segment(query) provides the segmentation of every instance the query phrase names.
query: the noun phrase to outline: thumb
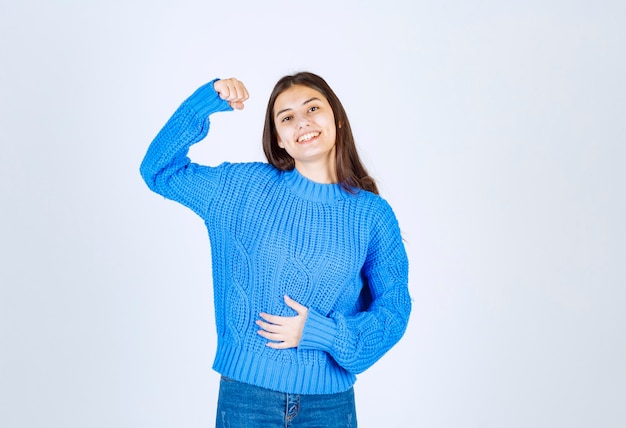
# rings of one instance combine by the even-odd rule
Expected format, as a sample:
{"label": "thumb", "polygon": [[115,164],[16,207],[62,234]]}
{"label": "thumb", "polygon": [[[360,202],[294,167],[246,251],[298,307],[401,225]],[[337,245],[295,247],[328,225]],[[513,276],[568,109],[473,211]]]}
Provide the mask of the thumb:
{"label": "thumb", "polygon": [[240,101],[229,101],[229,104],[231,108],[239,110],[243,110],[244,108],[244,103]]}

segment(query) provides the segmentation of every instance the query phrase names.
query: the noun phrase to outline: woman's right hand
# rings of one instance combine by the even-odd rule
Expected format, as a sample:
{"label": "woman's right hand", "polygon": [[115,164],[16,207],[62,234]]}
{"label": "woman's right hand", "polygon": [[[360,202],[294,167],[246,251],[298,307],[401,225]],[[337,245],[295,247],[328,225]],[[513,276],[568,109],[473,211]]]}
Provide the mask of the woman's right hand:
{"label": "woman's right hand", "polygon": [[244,103],[249,97],[247,89],[242,82],[234,78],[230,78],[226,79],[222,79],[215,81],[214,86],[215,91],[219,94],[220,98],[228,101],[232,109],[242,110],[244,107]]}

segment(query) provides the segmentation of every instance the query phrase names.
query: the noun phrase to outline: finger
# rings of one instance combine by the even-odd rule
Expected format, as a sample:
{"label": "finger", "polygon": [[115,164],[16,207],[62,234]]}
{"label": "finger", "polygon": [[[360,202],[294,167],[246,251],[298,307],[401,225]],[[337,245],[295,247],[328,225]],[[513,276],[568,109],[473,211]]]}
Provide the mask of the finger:
{"label": "finger", "polygon": [[230,96],[230,88],[226,85],[222,85],[220,89],[220,90],[217,91],[220,98],[224,100],[228,100]]}
{"label": "finger", "polygon": [[242,102],[248,99],[248,94],[247,90],[242,82],[234,78],[223,79],[224,84],[228,89],[228,94],[225,99],[227,99],[230,101],[240,101]]}
{"label": "finger", "polygon": [[261,321],[262,320],[257,320],[256,323],[259,327],[268,332],[276,334],[280,333],[284,330],[283,329],[281,325],[273,324]]}
{"label": "finger", "polygon": [[234,101],[243,101],[245,97],[244,96],[244,91],[243,91],[241,82],[235,81],[233,83],[232,81],[231,99]]}
{"label": "finger", "polygon": [[224,99],[230,101],[234,102],[240,100],[240,98],[238,94],[236,85],[235,85],[231,82],[230,81],[227,85],[227,92],[228,92]]}
{"label": "finger", "polygon": [[248,92],[243,82],[233,78],[234,79],[229,79],[229,83],[231,87],[231,99],[233,100],[244,101],[248,99]]}
{"label": "finger", "polygon": [[286,295],[284,297],[285,304],[296,311],[299,315],[301,315],[308,312],[308,309],[304,306],[300,304]]}
{"label": "finger", "polygon": [[214,83],[214,88],[221,98],[225,100],[237,100],[236,80],[231,78],[229,79],[220,79]]}
{"label": "finger", "polygon": [[223,100],[224,98],[224,100],[228,98],[230,94],[230,89],[229,89],[227,81],[223,80],[217,80],[214,84],[214,89]]}
{"label": "finger", "polygon": [[265,345],[267,346],[274,349],[285,349],[294,348],[295,346],[294,344],[286,342],[269,342]]}
{"label": "finger", "polygon": [[284,317],[269,314],[265,313],[259,313],[260,317],[264,319],[266,321],[270,323],[278,325],[282,325],[284,322]]}
{"label": "finger", "polygon": [[244,101],[248,100],[249,98],[249,94],[247,89],[243,83],[241,82],[239,82],[241,87],[241,100]]}
{"label": "finger", "polygon": [[258,330],[257,333],[264,338],[273,342],[282,342],[283,338],[279,334],[273,333],[263,330]]}

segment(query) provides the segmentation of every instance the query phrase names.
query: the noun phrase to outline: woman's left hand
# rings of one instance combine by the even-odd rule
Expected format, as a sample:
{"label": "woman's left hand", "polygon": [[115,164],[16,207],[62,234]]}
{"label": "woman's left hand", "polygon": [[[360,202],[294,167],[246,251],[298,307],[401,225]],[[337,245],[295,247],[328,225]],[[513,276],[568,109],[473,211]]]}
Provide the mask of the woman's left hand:
{"label": "woman's left hand", "polygon": [[262,320],[257,320],[256,323],[261,329],[257,333],[268,340],[267,346],[276,349],[285,349],[297,347],[301,339],[304,326],[308,313],[308,308],[302,305],[285,295],[284,298],[285,304],[296,311],[297,315],[292,317],[285,317],[273,315],[265,313],[260,313]]}

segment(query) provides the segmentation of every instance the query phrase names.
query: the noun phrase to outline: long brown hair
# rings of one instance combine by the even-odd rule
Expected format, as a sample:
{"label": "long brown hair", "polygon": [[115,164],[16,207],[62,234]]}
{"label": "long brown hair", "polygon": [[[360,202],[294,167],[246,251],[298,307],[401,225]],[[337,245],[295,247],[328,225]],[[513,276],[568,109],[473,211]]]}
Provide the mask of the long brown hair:
{"label": "long brown hair", "polygon": [[350,193],[354,193],[356,189],[362,189],[378,194],[378,189],[374,179],[368,173],[359,157],[347,115],[339,99],[324,79],[317,75],[309,72],[299,72],[299,73],[281,78],[276,84],[270,96],[267,107],[262,139],[264,153],[269,163],[278,169],[285,171],[292,170],[295,166],[295,161],[286,151],[278,146],[277,135],[273,111],[277,97],[286,90],[293,86],[300,85],[311,88],[321,93],[327,100],[332,108],[335,120],[336,134],[336,172],[338,182],[342,188]]}

